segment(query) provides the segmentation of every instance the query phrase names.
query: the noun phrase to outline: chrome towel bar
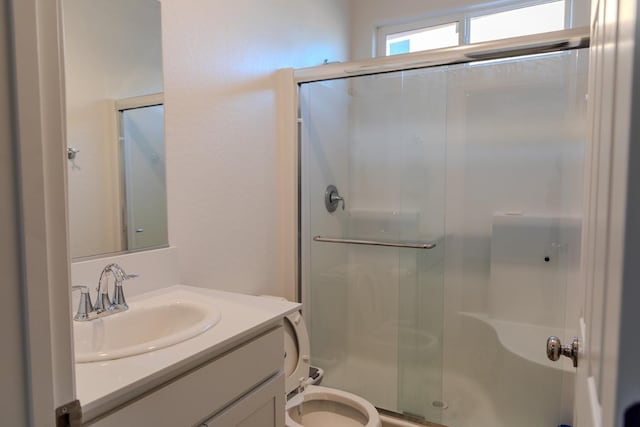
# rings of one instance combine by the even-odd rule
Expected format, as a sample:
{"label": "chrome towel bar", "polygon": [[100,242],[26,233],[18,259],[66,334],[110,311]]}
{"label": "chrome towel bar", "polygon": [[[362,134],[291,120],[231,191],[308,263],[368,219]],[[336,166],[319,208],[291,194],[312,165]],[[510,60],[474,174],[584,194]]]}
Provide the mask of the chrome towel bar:
{"label": "chrome towel bar", "polygon": [[316,236],[312,239],[317,242],[338,243],[346,244],[365,245],[393,247],[403,248],[422,249],[432,249],[436,247],[436,243],[416,242],[398,242],[388,241],[351,239],[333,238],[318,236]]}

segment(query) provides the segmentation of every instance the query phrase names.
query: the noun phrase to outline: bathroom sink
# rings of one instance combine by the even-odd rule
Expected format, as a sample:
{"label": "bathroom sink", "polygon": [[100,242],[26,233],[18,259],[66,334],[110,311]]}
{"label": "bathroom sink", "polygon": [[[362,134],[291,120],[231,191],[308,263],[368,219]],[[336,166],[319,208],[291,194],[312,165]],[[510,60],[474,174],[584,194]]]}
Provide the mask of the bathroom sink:
{"label": "bathroom sink", "polygon": [[221,319],[220,311],[213,305],[206,303],[206,299],[170,294],[129,303],[129,310],[106,317],[84,322],[74,321],[75,358],[77,363],[82,363],[118,359],[152,351],[179,343],[194,337],[214,327]]}

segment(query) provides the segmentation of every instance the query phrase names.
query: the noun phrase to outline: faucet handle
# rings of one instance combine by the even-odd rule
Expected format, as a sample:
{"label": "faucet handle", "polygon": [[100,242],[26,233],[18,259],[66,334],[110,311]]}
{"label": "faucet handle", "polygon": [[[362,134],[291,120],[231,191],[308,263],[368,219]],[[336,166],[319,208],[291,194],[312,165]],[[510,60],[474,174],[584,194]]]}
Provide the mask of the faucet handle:
{"label": "faucet handle", "polygon": [[[112,308],[124,309],[125,311],[128,307],[124,294],[122,283],[121,281],[117,281],[114,290],[114,294],[112,304]],[[123,278],[126,280],[136,278],[140,276],[137,274],[128,274],[124,273]]]}
{"label": "faucet handle", "polygon": [[98,312],[107,311],[112,304],[108,292],[108,285],[103,287],[100,282],[96,290],[98,293],[96,297],[95,310]]}
{"label": "faucet handle", "polygon": [[79,305],[77,311],[77,312],[74,316],[74,320],[83,321],[89,319],[89,313],[93,312],[93,305],[92,305],[88,286],[80,285],[73,285],[72,288],[72,292],[78,290],[81,292]]}

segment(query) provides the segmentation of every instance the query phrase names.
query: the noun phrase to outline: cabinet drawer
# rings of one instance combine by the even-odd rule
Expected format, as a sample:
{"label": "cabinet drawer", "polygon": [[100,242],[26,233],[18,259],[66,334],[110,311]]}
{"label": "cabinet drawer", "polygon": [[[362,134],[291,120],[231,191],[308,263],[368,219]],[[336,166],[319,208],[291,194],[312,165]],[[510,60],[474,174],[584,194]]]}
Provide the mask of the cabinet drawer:
{"label": "cabinet drawer", "polygon": [[[283,369],[283,334],[282,327],[278,327],[219,357],[198,368],[187,373],[137,399],[106,416],[88,424],[94,427],[114,427],[151,425],[155,427],[168,427],[193,426],[212,414],[217,412]],[[284,395],[284,386],[281,393]]]}
{"label": "cabinet drawer", "polygon": [[275,377],[260,386],[212,418],[202,423],[199,427],[282,427],[285,423],[285,419],[284,412],[286,403],[283,391],[285,387],[284,382],[284,375],[281,373]]}

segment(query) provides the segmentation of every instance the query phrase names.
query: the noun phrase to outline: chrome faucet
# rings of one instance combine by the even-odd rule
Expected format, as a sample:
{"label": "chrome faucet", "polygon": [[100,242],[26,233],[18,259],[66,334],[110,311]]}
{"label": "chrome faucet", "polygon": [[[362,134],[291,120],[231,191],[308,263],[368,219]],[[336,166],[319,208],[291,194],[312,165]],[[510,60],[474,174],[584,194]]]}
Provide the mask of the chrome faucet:
{"label": "chrome faucet", "polygon": [[[129,275],[117,264],[113,263],[107,265],[102,271],[98,282],[97,293],[96,310],[102,311],[107,310],[112,311],[116,309],[124,310],[128,309],[124,295],[122,285],[123,281],[133,278],[138,277],[138,275]],[[113,300],[110,300],[108,292],[108,277],[109,273],[114,277],[115,283]],[[103,287],[103,280],[107,281]]]}
{"label": "chrome faucet", "polygon": [[[127,274],[118,264],[112,263],[106,266],[102,271],[99,278],[95,304],[91,303],[88,286],[73,286],[71,290],[81,290],[81,297],[79,307],[74,319],[78,321],[85,321],[92,320],[127,310],[128,308],[125,298],[122,285],[123,281],[137,277],[139,275],[131,274]],[[115,282],[113,300],[109,296],[109,275],[113,276]]]}

